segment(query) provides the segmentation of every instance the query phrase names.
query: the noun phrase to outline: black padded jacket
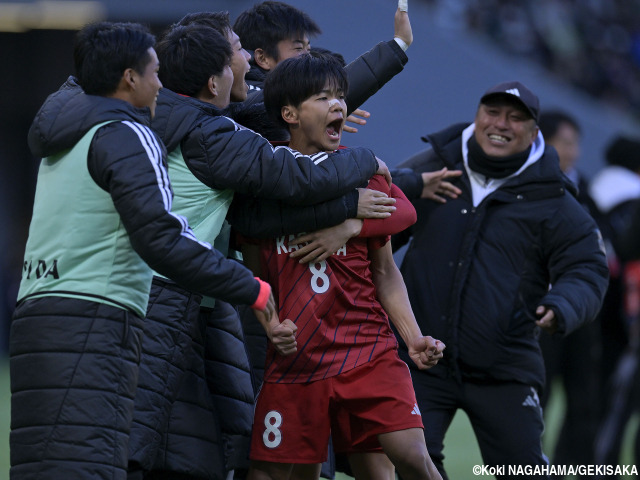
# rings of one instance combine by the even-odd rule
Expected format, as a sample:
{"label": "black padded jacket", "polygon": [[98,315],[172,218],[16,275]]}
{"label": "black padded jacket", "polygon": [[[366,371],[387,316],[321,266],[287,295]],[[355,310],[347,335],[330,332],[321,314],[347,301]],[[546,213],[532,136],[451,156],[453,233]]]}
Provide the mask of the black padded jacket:
{"label": "black padded jacket", "polygon": [[559,323],[559,333],[567,334],[595,317],[601,305],[608,281],[608,271],[600,233],[594,221],[571,193],[576,191],[569,180],[560,172],[556,151],[548,146],[540,159],[485,198],[478,206],[473,206],[469,179],[463,166],[461,134],[467,124],[458,124],[426,137],[432,148],[416,155],[402,165],[417,172],[434,171],[444,167],[463,170],[463,176],[453,181],[464,192],[456,199],[449,199],[444,205],[423,199],[414,201],[418,216],[417,224],[392,239],[396,249],[412,238],[401,267],[413,309],[422,332],[444,341],[447,346],[444,359],[427,373],[485,381],[516,381],[540,388],[544,383],[544,366],[537,339],[535,311],[538,305],[549,306],[555,313]]}

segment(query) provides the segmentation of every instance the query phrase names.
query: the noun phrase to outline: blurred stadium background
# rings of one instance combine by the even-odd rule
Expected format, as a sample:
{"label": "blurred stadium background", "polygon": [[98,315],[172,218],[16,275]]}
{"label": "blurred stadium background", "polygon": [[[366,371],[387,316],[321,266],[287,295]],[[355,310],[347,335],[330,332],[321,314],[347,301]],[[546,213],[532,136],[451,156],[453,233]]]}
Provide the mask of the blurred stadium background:
{"label": "blurred stadium background", "polygon": [[[583,129],[583,153],[579,168],[590,177],[603,165],[603,151],[617,133],[640,137],[640,0],[410,0],[409,9],[415,40],[407,53],[410,59],[404,71],[364,105],[372,117],[357,135],[344,134],[344,145],[367,145],[392,166],[424,147],[419,137],[456,121],[471,121],[480,95],[492,84],[511,79],[521,80],[539,95],[543,109],[561,107],[577,117]],[[32,203],[38,161],[31,156],[26,144],[26,133],[39,106],[72,72],[72,47],[74,32],[87,22],[99,20],[132,21],[147,24],[157,35],[186,13],[207,10],[228,10],[232,20],[243,10],[258,2],[253,0],[60,0],[56,1],[0,0],[0,146],[0,351],[0,479],[8,477],[9,385],[6,353],[9,319],[15,302]],[[378,42],[392,38],[396,0],[291,0],[287,2],[311,14],[324,32],[311,43],[342,53],[349,62]],[[481,461],[465,416],[460,412],[448,437],[447,462],[452,478],[471,478],[471,467]],[[545,449],[550,452],[561,411],[557,397],[550,407]],[[622,464],[632,460],[626,447]]]}

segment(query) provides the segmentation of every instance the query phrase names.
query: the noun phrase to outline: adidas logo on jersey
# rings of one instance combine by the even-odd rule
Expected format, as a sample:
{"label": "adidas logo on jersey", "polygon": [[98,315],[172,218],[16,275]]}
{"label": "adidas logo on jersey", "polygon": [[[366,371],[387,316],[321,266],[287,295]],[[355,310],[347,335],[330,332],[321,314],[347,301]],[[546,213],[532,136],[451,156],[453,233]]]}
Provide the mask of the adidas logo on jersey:
{"label": "adidas logo on jersey", "polygon": [[413,409],[411,413],[413,415],[421,415],[421,413],[418,407],[417,403],[415,403]]}

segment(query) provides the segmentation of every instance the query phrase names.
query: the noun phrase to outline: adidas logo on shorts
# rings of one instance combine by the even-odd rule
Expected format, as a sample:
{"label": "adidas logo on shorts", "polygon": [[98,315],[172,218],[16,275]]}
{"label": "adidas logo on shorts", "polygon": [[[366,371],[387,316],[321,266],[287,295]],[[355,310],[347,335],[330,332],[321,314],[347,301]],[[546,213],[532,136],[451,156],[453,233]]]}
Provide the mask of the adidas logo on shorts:
{"label": "adidas logo on shorts", "polygon": [[414,405],[414,407],[411,413],[413,415],[421,415],[420,411],[416,402]]}

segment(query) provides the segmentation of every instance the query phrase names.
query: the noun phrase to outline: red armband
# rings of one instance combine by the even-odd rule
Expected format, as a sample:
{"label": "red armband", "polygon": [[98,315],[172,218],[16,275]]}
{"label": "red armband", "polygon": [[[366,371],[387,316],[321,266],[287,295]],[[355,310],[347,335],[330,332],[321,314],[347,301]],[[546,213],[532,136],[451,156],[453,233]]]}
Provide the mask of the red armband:
{"label": "red armband", "polygon": [[261,311],[265,309],[271,292],[271,285],[257,277],[254,278],[259,282],[260,286],[260,290],[257,298],[253,305],[250,305],[252,309],[260,310]]}

